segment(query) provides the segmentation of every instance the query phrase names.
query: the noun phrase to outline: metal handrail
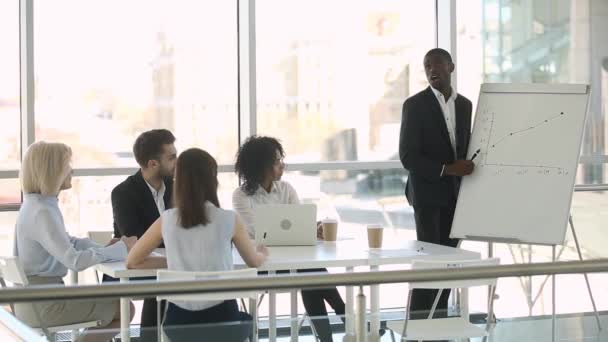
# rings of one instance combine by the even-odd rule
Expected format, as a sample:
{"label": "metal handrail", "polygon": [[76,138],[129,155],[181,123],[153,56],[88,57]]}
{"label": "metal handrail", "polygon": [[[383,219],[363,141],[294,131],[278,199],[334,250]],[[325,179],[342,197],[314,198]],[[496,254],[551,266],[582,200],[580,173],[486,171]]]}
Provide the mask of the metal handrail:
{"label": "metal handrail", "polygon": [[124,284],[114,284],[71,286],[33,286],[21,288],[11,288],[0,290],[0,303],[28,302],[32,301],[127,297],[138,298],[165,295],[238,291],[275,290],[301,288],[323,288],[337,286],[358,286],[393,283],[423,282],[512,277],[542,275],[608,272],[608,258],[586,261],[574,261],[475,267],[470,267],[455,269],[440,269],[416,270],[363,272],[332,274],[323,273],[315,274],[281,275],[246,278],[166,282],[144,281],[136,281]]}
{"label": "metal handrail", "polygon": [[607,191],[608,189],[608,184],[583,184],[579,185],[575,185],[574,191],[576,192],[595,191]]}

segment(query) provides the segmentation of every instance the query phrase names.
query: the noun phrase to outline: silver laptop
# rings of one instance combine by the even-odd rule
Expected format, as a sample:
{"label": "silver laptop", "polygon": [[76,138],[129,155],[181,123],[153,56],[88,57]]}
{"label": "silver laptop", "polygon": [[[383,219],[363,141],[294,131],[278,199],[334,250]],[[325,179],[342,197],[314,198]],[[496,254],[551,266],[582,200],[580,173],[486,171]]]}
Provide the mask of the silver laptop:
{"label": "silver laptop", "polygon": [[278,204],[276,205],[258,205],[253,208],[253,220],[256,233],[255,239],[257,243],[263,243],[268,246],[294,246],[315,245],[317,240],[316,235],[316,205],[312,204]]}

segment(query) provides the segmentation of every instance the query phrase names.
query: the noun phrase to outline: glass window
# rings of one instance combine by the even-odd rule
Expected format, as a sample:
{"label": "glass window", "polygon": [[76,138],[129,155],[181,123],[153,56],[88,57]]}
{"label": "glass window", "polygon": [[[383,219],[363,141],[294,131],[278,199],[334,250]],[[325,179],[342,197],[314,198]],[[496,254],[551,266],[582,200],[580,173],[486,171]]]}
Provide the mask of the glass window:
{"label": "glass window", "polygon": [[[458,91],[477,103],[480,84],[486,82],[556,83],[583,83],[592,85],[586,130],[581,153],[586,156],[606,156],[606,112],[608,107],[608,45],[605,36],[608,2],[592,2],[564,0],[553,1],[545,0],[506,1],[486,0],[460,1],[457,7]],[[601,162],[581,164],[578,171],[577,182],[586,184],[607,183],[608,171]]]}
{"label": "glass window", "polygon": [[0,212],[0,256],[12,256],[13,252],[14,233],[15,223],[17,218],[18,212],[14,211],[15,212]]}
{"label": "glass window", "polygon": [[431,1],[339,1],[264,0],[256,2],[258,132],[280,138],[289,154],[287,158],[291,162],[350,160],[378,160],[397,159],[401,106],[406,98],[427,86],[422,64],[423,56],[435,43],[435,4]]}
{"label": "glass window", "polygon": [[221,163],[232,161],[238,145],[236,2],[222,1],[207,2],[187,1],[86,1],[35,1],[35,15],[36,127],[36,139],[57,140],[70,144],[74,151],[74,168],[133,166],[132,145],[138,133],[154,128],[166,128],[174,131],[179,149],[199,146],[209,151]]}
{"label": "glass window", "polygon": [[[2,48],[2,53],[0,53],[0,118],[2,118],[2,123],[0,126],[0,170],[15,170],[19,168],[20,158],[20,66],[19,52],[20,50],[19,41],[19,0],[0,1],[0,45]],[[4,195],[0,192],[0,196]]]}
{"label": "glass window", "polygon": [[21,202],[21,188],[19,179],[0,179],[0,206],[8,204],[17,204]]}
{"label": "glass window", "polygon": [[[86,236],[88,231],[113,231],[113,219],[111,199],[111,192],[115,186],[125,180],[128,176],[96,176],[74,177],[72,181],[72,188],[61,192],[59,199],[61,209],[68,232],[75,236]],[[232,193],[238,185],[237,177],[232,173],[219,173],[218,178],[220,184],[218,194],[221,206],[228,209],[232,208]]]}
{"label": "glass window", "polygon": [[577,58],[575,48],[577,44],[588,43],[589,37],[577,36],[572,38],[571,33],[575,31],[574,15],[577,5],[569,0],[547,1],[537,1],[529,0],[513,2],[502,2],[494,0],[476,0],[458,3],[457,10],[458,85],[459,91],[472,99],[477,99],[480,84],[485,82],[546,83],[587,82],[579,77],[589,65],[578,65],[573,63]]}
{"label": "glass window", "polygon": [[404,195],[405,183],[407,179],[406,171],[402,169],[370,170],[339,170],[307,172],[290,171],[287,165],[287,171],[282,179],[294,186],[302,203],[313,203],[317,205],[317,216],[319,220],[327,217],[338,219],[341,225],[354,229],[363,229],[369,224],[380,224],[386,227],[401,228],[410,239],[415,239],[415,227],[413,210],[408,204]]}

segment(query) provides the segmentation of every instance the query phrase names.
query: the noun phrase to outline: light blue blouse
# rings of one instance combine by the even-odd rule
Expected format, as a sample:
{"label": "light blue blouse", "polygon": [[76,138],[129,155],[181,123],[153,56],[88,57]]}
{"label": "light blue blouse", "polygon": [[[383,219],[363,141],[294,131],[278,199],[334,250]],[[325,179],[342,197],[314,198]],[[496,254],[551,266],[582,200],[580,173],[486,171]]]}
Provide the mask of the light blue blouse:
{"label": "light blue blouse", "polygon": [[125,244],[121,241],[107,247],[98,244],[89,239],[76,238],[69,235],[66,230],[62,215],[59,208],[57,197],[45,196],[38,194],[24,194],[24,199],[17,220],[15,230],[14,256],[18,256],[23,266],[25,274],[29,276],[33,275],[45,277],[65,276],[68,268],[75,271],[81,271],[98,263],[125,260],[127,256],[127,249]]}

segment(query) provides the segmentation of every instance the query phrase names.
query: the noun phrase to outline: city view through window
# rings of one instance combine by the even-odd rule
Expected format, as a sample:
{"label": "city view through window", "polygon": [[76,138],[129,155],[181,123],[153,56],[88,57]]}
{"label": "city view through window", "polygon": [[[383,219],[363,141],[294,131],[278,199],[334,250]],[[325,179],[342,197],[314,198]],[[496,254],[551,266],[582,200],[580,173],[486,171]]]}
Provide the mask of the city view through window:
{"label": "city view through window", "polygon": [[[258,134],[280,138],[287,152],[285,179],[293,184],[303,201],[318,204],[319,218],[331,216],[354,230],[373,222],[404,229],[403,237],[415,238],[413,211],[403,195],[407,173],[401,168],[387,169],[299,171],[288,164],[342,161],[397,161],[399,132],[403,100],[428,86],[422,64],[424,54],[436,45],[435,1],[257,0],[256,5],[256,121]],[[237,1],[70,1],[66,0],[38,1],[34,1],[35,139],[63,142],[72,147],[74,169],[136,167],[131,148],[136,135],[151,128],[168,128],[176,134],[178,151],[194,146],[207,150],[223,165],[232,164],[239,145]],[[480,84],[487,82],[589,83],[593,89],[582,155],[600,157],[606,156],[606,113],[608,109],[608,45],[605,40],[606,20],[588,5],[598,1],[550,0],[501,1],[495,0],[469,0],[456,2],[456,89],[476,104]],[[0,171],[18,171],[22,149],[21,140],[19,33],[19,0],[0,1],[0,117]],[[127,176],[100,175],[76,177],[72,189],[61,194],[61,205],[70,232],[82,236],[89,230],[112,230],[110,190]],[[572,207],[587,257],[606,256],[602,231],[607,219],[594,213],[606,211],[606,196],[603,192],[575,193]],[[579,184],[606,184],[607,168],[601,160],[581,163],[576,179]],[[21,202],[19,181],[13,176],[0,179],[0,205]],[[221,173],[220,178],[220,204],[230,209],[232,193],[239,183],[233,173]],[[0,213],[1,236],[12,237],[15,213]],[[510,258],[511,252],[506,245],[501,251]],[[517,314],[528,314],[523,308]]]}

